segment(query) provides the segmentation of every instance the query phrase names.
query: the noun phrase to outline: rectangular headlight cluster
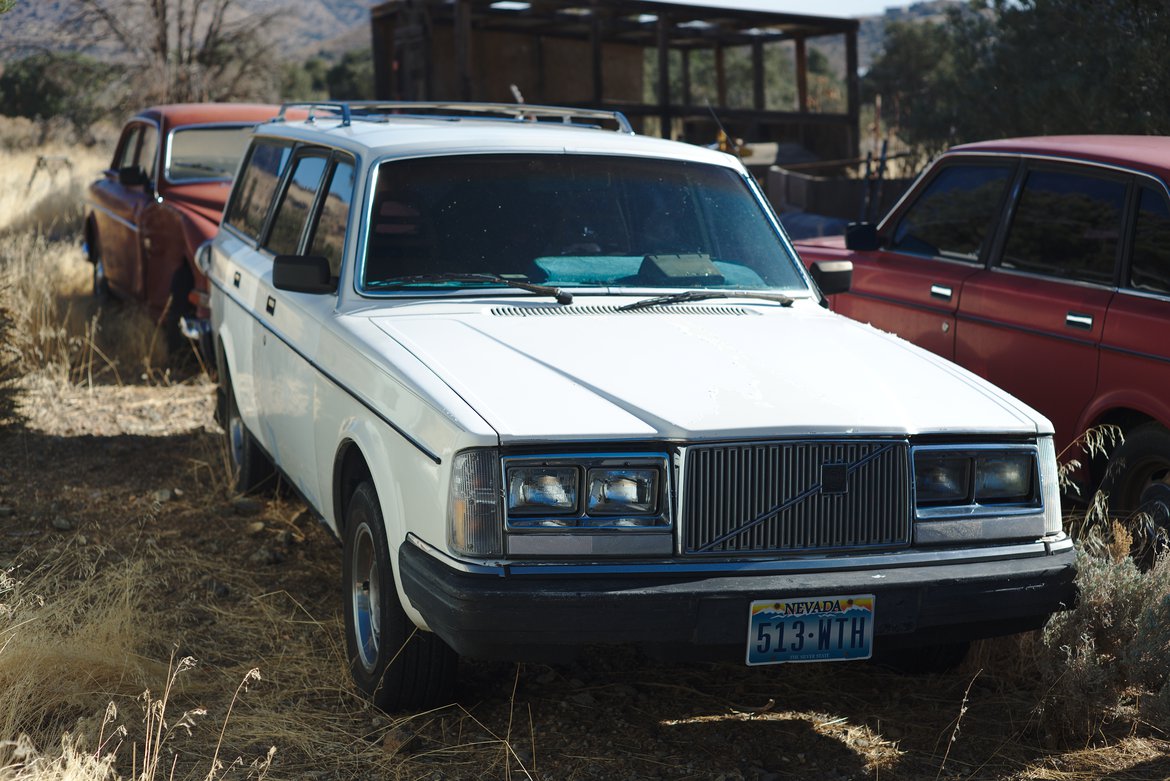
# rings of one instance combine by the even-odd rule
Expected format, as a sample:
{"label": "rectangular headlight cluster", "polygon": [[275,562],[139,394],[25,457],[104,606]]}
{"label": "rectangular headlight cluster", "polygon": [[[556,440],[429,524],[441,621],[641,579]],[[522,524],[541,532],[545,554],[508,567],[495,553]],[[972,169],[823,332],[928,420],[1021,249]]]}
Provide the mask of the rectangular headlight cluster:
{"label": "rectangular headlight cluster", "polygon": [[986,507],[998,510],[1008,506],[1040,508],[1041,494],[1037,460],[1037,449],[1033,446],[1003,446],[969,447],[940,445],[915,447],[914,454],[915,500],[918,510],[936,508],[972,508]]}
{"label": "rectangular headlight cluster", "polygon": [[510,530],[533,530],[664,529],[670,526],[666,497],[666,456],[661,454],[598,455],[504,458],[505,498],[507,526]]}

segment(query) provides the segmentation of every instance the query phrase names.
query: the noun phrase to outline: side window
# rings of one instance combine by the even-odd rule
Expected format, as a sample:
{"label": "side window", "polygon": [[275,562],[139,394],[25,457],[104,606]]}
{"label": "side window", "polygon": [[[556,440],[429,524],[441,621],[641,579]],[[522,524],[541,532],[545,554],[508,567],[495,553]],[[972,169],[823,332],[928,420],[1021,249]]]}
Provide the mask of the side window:
{"label": "side window", "polygon": [[1001,263],[1001,267],[1102,284],[1112,284],[1121,234],[1121,224],[1127,186],[1121,181],[1065,171],[1031,171],[1025,182],[1008,234]]}
{"label": "side window", "polygon": [[151,182],[156,181],[155,176],[158,157],[158,130],[152,125],[144,125],[142,139],[138,161],[139,168],[144,171]]}
{"label": "side window", "polygon": [[982,253],[993,232],[995,221],[1000,212],[1004,194],[1013,174],[1014,165],[1005,163],[1001,165],[948,165],[937,174],[901,219],[892,237],[891,249],[901,252],[979,263]]}
{"label": "side window", "polygon": [[134,125],[125,132],[114,161],[114,169],[119,170],[134,166],[142,133],[142,125]]}
{"label": "side window", "polygon": [[295,254],[299,248],[300,240],[328,163],[328,158],[317,153],[299,156],[294,160],[291,178],[274,214],[271,230],[265,245],[274,255]]}
{"label": "side window", "polygon": [[1153,188],[1142,187],[1136,222],[1128,286],[1135,289],[1170,296],[1170,214],[1165,195]]}
{"label": "side window", "polygon": [[329,261],[333,277],[339,276],[341,262],[354,188],[354,164],[348,160],[340,160],[333,168],[317,222],[313,229],[313,233],[307,254],[325,256]]}
{"label": "side window", "polygon": [[252,146],[249,157],[234,191],[223,221],[254,239],[258,239],[266,216],[286,164],[291,155],[291,145],[269,141],[259,141]]}

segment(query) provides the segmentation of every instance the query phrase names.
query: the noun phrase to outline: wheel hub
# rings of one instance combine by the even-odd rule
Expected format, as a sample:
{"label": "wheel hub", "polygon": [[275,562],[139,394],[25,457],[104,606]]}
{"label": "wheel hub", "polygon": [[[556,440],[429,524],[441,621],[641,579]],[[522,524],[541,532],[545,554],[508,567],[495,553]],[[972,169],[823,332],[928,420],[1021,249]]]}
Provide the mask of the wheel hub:
{"label": "wheel hub", "polygon": [[364,525],[358,530],[353,550],[352,571],[351,605],[356,645],[361,664],[368,673],[376,668],[380,644],[380,628],[381,614],[380,610],[379,577],[375,546],[369,526]]}

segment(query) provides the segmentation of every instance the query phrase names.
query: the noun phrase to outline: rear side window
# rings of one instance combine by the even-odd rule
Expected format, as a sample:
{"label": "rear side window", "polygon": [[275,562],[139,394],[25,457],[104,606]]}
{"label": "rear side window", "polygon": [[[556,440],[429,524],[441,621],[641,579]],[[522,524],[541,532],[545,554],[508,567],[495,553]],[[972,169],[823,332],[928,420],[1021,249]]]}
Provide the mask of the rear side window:
{"label": "rear side window", "polygon": [[309,249],[307,254],[323,256],[328,259],[333,277],[339,276],[341,262],[355,182],[355,172],[353,163],[348,160],[341,160],[335,164],[323,200],[319,217],[314,228]]}
{"label": "rear side window", "polygon": [[1037,171],[1029,172],[1006,240],[1001,267],[1062,278],[1102,284],[1112,284],[1120,239],[1126,189],[1125,182],[1066,171]]}
{"label": "rear side window", "polygon": [[951,165],[942,169],[901,219],[892,237],[891,249],[910,254],[925,255],[970,262],[978,262],[992,233],[996,219],[1001,211],[1004,194],[1013,174],[1014,165],[1006,163],[1001,165]]}
{"label": "rear side window", "polygon": [[290,144],[271,141],[258,141],[252,148],[224,218],[224,223],[233,227],[253,239],[259,238],[269,207],[276,192],[280,177],[291,154]]}
{"label": "rear side window", "polygon": [[1129,277],[1129,287],[1146,292],[1170,295],[1170,209],[1163,193],[1143,186],[1136,220],[1132,258]]}
{"label": "rear side window", "polygon": [[273,217],[271,232],[264,246],[276,255],[296,254],[310,213],[328,163],[328,157],[318,154],[300,156],[296,159],[288,185]]}

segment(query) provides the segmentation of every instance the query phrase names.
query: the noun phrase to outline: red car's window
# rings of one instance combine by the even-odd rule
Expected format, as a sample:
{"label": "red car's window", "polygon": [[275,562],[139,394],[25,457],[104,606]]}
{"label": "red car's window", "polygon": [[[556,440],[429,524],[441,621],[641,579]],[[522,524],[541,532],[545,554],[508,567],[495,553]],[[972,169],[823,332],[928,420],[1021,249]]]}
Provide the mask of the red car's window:
{"label": "red car's window", "polygon": [[1006,241],[1001,263],[1006,268],[1101,284],[1112,284],[1121,236],[1122,217],[1126,194],[1126,185],[1124,181],[1065,171],[1038,170],[1028,174]]}
{"label": "red car's window", "polygon": [[1165,195],[1151,188],[1143,187],[1136,221],[1129,282],[1131,288],[1170,296],[1170,212]]}
{"label": "red car's window", "polygon": [[995,219],[1000,214],[1004,193],[1013,173],[1014,164],[950,165],[939,172],[901,219],[892,237],[891,250],[912,254],[943,257],[954,260],[978,262],[991,235]]}

